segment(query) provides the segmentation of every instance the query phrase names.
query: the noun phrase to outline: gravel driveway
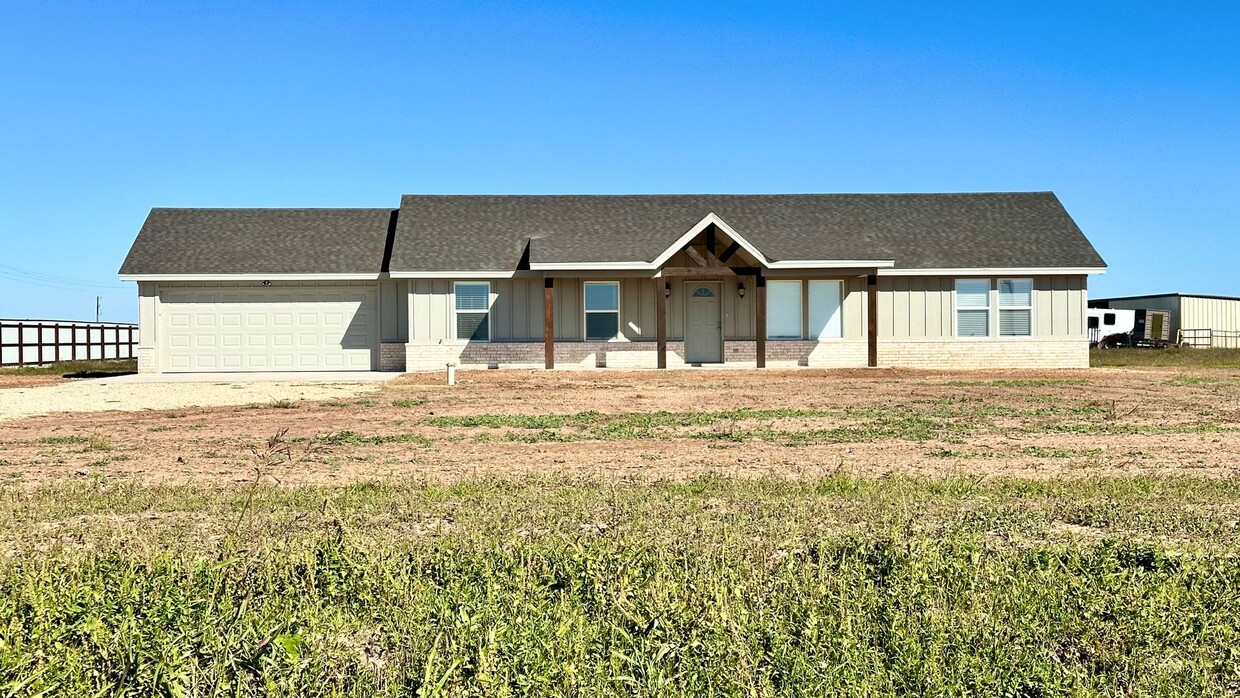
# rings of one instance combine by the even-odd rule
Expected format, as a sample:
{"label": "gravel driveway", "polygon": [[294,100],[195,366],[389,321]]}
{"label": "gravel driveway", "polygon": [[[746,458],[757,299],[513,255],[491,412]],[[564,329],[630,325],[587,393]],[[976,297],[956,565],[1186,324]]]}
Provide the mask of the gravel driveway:
{"label": "gravel driveway", "polygon": [[349,397],[379,390],[381,383],[249,382],[179,383],[114,383],[72,382],[40,387],[0,389],[0,422],[29,416],[69,412],[134,411],[266,403],[278,400],[320,400]]}

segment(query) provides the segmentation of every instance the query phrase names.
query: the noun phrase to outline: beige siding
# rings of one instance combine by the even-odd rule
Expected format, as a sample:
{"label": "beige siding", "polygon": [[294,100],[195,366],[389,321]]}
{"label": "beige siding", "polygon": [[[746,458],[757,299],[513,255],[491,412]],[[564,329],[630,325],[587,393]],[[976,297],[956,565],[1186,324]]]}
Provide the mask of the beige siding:
{"label": "beige siding", "polygon": [[384,281],[379,284],[380,293],[379,297],[380,325],[381,340],[385,342],[405,342],[408,338],[408,294],[405,281]]}
{"label": "beige siding", "polygon": [[495,297],[491,313],[492,339],[497,341],[508,340],[541,340],[543,333],[542,327],[543,315],[543,283],[541,279],[506,279],[492,281],[491,290]]}
{"label": "beige siding", "polygon": [[[954,294],[954,279],[950,277],[879,277],[878,315],[879,337],[915,338],[927,337],[936,338],[953,336]],[[860,288],[861,304],[864,305],[864,279]],[[864,337],[864,327],[860,327],[857,336]]]}
{"label": "beige siding", "polygon": [[1034,278],[1034,331],[1037,336],[1081,336],[1084,332],[1084,319],[1087,302],[1085,276],[1046,276]]}
{"label": "beige siding", "polygon": [[[949,338],[954,336],[955,295],[954,290],[956,278],[952,277],[885,277],[879,278],[878,318],[879,336],[886,338]],[[1086,276],[1042,276],[1033,278],[1033,335],[1040,337],[1083,337],[1086,303]],[[997,334],[998,314],[991,312],[992,334]],[[991,308],[997,307],[997,292],[991,291]],[[859,286],[862,306],[864,304],[864,280]],[[864,327],[860,327],[856,337],[864,337]],[[992,278],[992,289],[997,279]],[[860,318],[864,313],[853,313]]]}
{"label": "beige siding", "polygon": [[[954,334],[954,277],[879,277],[878,318],[880,338],[952,338]],[[671,286],[667,318],[669,339],[682,340],[688,281],[682,278],[658,279],[628,278],[620,280],[620,321],[623,338],[634,341],[654,340],[656,303],[665,281]],[[492,340],[497,341],[536,341],[542,338],[543,281],[539,278],[492,280]],[[1086,297],[1084,276],[1046,276],[1034,278],[1033,335],[1041,337],[1083,337]],[[412,343],[434,343],[449,340],[451,332],[451,280],[419,280],[412,282],[411,313]],[[727,340],[745,340],[755,338],[756,286],[754,277],[729,277],[720,280],[724,333]],[[556,338],[567,340],[583,338],[583,278],[556,278],[555,283]],[[867,330],[865,277],[844,278],[842,321],[844,339],[862,340]],[[802,283],[803,313],[808,313],[808,283]],[[737,282],[745,283],[746,297],[739,297]],[[997,326],[997,313],[992,313],[992,324]]]}
{"label": "beige siding", "polygon": [[408,304],[410,316],[410,343],[423,343],[434,344],[450,341],[450,308],[452,284],[451,280],[431,279],[415,279],[410,284],[411,298]]}

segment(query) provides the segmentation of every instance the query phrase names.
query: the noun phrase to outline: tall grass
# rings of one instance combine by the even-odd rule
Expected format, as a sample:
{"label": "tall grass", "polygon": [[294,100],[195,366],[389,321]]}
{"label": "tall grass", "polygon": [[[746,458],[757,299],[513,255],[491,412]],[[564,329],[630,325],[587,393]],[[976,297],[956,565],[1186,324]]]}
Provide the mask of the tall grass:
{"label": "tall grass", "polygon": [[1090,349],[1090,365],[1097,367],[1149,366],[1154,367],[1233,367],[1240,368],[1240,349],[1224,348],[1209,348],[1197,349],[1172,347],[1164,349],[1117,348],[1113,349]]}
{"label": "tall grass", "polygon": [[137,359],[106,359],[104,360],[90,360],[68,361],[38,365],[0,367],[0,375],[45,376],[61,376],[73,378],[106,377],[137,372]]}
{"label": "tall grass", "polygon": [[1063,482],[867,479],[840,476],[809,482],[708,477],[682,484],[478,480],[452,486],[372,484],[340,489],[262,487],[248,491],[85,484],[3,492],[0,520],[0,685],[10,695],[1116,695],[1202,695],[1240,690],[1240,571],[1233,518],[1240,497],[1228,482],[1146,479]]}

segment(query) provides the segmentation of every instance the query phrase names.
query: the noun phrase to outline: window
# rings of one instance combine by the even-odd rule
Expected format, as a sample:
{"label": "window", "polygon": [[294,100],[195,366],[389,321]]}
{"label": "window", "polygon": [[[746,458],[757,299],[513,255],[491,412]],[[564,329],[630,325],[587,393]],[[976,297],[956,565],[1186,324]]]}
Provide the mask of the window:
{"label": "window", "polygon": [[767,281],[767,337],[771,339],[800,339],[802,335],[802,293],[800,281]]}
{"label": "window", "polygon": [[457,282],[454,287],[456,340],[490,341],[489,324],[490,282]]}
{"label": "window", "polygon": [[956,281],[956,334],[960,337],[989,337],[990,280],[985,279],[961,279]]}
{"label": "window", "polygon": [[1116,313],[1104,313],[1103,318],[1103,323],[1108,326],[1115,325],[1116,321]]}
{"label": "window", "polygon": [[842,281],[811,280],[809,284],[809,337],[818,339],[837,338],[842,337],[841,309],[842,291]]}
{"label": "window", "polygon": [[1090,316],[1087,320],[1087,327],[1090,329],[1095,329],[1099,328],[1099,321],[1098,317],[1094,316]]}
{"label": "window", "polygon": [[610,340],[619,337],[619,282],[584,282],[585,333],[585,340]]}
{"label": "window", "polygon": [[999,335],[1006,337],[1031,335],[1032,297],[1032,279],[999,279],[998,284],[999,318]]}

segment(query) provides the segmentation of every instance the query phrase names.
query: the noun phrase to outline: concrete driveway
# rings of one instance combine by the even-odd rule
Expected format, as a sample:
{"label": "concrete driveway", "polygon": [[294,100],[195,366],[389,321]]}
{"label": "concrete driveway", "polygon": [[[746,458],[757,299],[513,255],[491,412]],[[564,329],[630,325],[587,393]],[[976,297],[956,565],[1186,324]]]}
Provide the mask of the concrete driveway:
{"label": "concrete driveway", "polygon": [[236,384],[259,383],[359,383],[384,382],[403,374],[397,372],[342,371],[338,372],[281,372],[259,373],[179,373],[157,374],[129,374],[84,380],[83,383],[110,384],[152,384],[175,383],[229,383]]}
{"label": "concrete driveway", "polygon": [[284,401],[344,399],[380,390],[382,382],[400,374],[388,373],[350,373],[283,374],[212,374],[132,375],[76,381],[36,387],[0,389],[0,422],[32,416],[72,412],[137,411],[252,404]]}

